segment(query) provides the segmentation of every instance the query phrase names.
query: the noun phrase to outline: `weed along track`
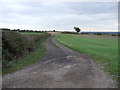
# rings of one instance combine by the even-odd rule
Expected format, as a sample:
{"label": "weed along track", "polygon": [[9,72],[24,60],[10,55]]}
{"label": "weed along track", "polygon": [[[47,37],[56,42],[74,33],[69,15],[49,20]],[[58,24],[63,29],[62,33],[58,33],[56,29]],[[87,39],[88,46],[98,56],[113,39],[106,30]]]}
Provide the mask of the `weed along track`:
{"label": "weed along track", "polygon": [[[49,38],[46,43],[46,48],[47,52],[43,60],[39,61],[20,70],[8,75],[5,75],[3,78],[3,88],[114,88],[116,83],[92,61],[91,57],[78,53],[58,43],[56,40]],[[55,43],[57,46],[57,47],[54,45]],[[52,39],[52,43],[51,41]]]}

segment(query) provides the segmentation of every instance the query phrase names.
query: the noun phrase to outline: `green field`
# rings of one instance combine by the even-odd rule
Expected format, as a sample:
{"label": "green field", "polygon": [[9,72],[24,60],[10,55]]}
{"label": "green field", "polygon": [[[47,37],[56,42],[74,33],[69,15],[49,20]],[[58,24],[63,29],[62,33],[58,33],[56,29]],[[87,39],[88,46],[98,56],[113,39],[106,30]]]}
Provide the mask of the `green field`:
{"label": "green field", "polygon": [[115,77],[117,77],[118,73],[118,39],[117,37],[109,36],[89,35],[76,35],[72,34],[74,35],[66,34],[58,34],[57,36],[57,40],[64,45],[72,49],[81,53],[83,53],[87,55],[92,56],[93,60],[94,60],[98,63],[100,63],[105,66],[104,69],[105,70],[106,70],[112,75]]}

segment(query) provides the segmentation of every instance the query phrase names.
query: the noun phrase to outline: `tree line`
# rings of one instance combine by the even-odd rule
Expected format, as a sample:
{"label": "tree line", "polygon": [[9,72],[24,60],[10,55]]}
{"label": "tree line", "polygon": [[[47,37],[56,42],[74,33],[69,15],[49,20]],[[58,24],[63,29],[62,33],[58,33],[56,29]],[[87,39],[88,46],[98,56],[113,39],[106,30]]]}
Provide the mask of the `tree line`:
{"label": "tree line", "polygon": [[1,28],[0,30],[5,30],[10,31],[23,32],[39,32],[42,33],[47,31],[45,30],[40,31],[34,30],[27,30],[23,29],[25,30],[17,29],[11,29],[5,28]]}

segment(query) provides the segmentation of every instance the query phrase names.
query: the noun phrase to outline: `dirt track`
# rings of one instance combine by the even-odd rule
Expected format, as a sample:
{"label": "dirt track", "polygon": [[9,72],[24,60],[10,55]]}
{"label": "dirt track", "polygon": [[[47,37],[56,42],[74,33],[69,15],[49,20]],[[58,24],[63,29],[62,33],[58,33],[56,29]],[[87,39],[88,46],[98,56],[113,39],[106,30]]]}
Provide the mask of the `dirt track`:
{"label": "dirt track", "polygon": [[21,70],[18,71],[9,75],[4,76],[3,79],[3,88],[114,88],[115,86],[115,82],[104,72],[94,63],[90,57],[82,54],[80,54],[60,44],[54,40],[51,40],[60,48],[58,48],[51,43],[50,39],[48,39],[46,44],[47,52],[46,56],[41,60],[38,62],[37,62],[34,64],[27,66]]}

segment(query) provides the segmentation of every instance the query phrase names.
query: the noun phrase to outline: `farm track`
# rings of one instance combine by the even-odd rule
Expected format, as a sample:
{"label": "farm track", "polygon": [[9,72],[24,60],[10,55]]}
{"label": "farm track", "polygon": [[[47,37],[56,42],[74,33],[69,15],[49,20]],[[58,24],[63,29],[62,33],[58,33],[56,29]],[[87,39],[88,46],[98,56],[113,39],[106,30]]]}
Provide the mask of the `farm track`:
{"label": "farm track", "polygon": [[[78,53],[58,43],[56,40],[49,38],[46,43],[46,47],[47,51],[46,56],[41,60],[31,65],[26,66],[26,67],[11,74],[7,75],[6,75],[2,78],[3,80],[3,88],[112,88],[116,87],[115,82],[102,70],[95,64],[91,58],[91,57]],[[58,47],[52,44],[55,43]],[[53,43],[50,41],[52,40]]]}

